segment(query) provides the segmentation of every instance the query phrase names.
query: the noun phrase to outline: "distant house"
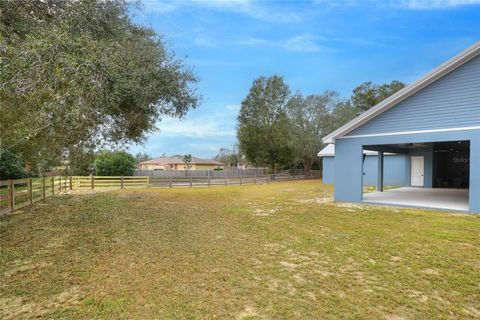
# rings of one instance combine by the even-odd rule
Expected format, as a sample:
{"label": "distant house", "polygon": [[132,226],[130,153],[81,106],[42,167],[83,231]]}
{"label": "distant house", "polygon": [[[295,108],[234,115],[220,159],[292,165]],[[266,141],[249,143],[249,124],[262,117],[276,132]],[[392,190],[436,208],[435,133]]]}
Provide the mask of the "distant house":
{"label": "distant house", "polygon": [[185,170],[218,170],[224,169],[225,165],[218,161],[211,159],[201,159],[193,156],[189,165],[186,164],[181,157],[174,157],[159,157],[151,160],[143,161],[139,163],[139,170],[161,170],[165,171],[172,170],[170,171]]}

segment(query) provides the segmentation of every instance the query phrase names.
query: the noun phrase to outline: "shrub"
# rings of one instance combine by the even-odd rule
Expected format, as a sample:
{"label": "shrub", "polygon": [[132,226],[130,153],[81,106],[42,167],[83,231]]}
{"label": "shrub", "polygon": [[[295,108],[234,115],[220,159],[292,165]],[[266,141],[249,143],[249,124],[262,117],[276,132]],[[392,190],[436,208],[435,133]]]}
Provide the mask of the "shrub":
{"label": "shrub", "polygon": [[25,177],[26,175],[22,162],[19,156],[9,150],[4,150],[0,149],[0,180],[19,179]]}
{"label": "shrub", "polygon": [[124,151],[101,151],[96,157],[94,164],[96,175],[105,176],[130,176],[134,174],[136,160],[132,155]]}

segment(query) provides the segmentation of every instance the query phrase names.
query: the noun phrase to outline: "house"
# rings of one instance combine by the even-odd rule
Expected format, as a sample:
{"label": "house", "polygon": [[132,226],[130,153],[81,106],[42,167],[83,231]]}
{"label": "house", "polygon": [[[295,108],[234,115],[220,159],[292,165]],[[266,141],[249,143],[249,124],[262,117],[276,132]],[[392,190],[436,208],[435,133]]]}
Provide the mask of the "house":
{"label": "house", "polygon": [[[345,202],[362,202],[392,205],[435,208],[476,212],[480,212],[480,41],[473,45],[433,70],[415,82],[401,90],[322,139],[324,143],[335,144],[334,171],[335,200]],[[403,187],[383,192],[387,175],[385,171],[395,170],[386,166],[386,152],[407,157]],[[366,164],[364,150],[377,152],[377,192],[363,193],[364,168]]]}
{"label": "house", "polygon": [[[384,164],[385,168],[384,185],[393,187],[398,186],[404,186],[406,178],[408,156],[402,154],[385,153]],[[376,186],[377,182],[377,158],[378,152],[375,151],[363,150],[363,186]],[[325,184],[334,184],[334,168],[335,146],[334,144],[329,144],[317,154],[322,160],[322,182]]]}
{"label": "house", "polygon": [[184,170],[220,170],[224,169],[225,165],[218,161],[211,159],[203,159],[195,157],[191,157],[191,162],[187,165],[184,161],[182,157],[173,156],[171,157],[159,157],[151,160],[143,161],[139,163],[139,170],[162,170],[166,171],[171,170],[171,171]]}

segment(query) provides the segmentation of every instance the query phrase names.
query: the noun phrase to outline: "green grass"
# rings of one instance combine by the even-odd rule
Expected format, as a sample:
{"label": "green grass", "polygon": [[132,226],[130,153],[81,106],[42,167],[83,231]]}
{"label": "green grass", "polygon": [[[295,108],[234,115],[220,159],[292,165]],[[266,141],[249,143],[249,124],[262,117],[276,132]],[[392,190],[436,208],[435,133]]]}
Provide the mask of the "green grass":
{"label": "green grass", "polygon": [[201,188],[130,190],[53,197],[1,219],[0,292],[0,319],[34,318],[55,319],[365,319],[472,319],[480,317],[480,218],[476,215],[331,203],[331,189],[316,181],[296,181],[259,185]]}

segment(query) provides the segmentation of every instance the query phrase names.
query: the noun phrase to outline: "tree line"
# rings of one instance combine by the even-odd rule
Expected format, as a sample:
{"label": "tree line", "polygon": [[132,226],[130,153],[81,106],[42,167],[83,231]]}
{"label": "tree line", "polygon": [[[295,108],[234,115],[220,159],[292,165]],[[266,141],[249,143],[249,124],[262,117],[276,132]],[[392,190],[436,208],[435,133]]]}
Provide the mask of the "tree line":
{"label": "tree line", "polygon": [[289,86],[281,76],[276,75],[269,77],[260,77],[255,79],[246,97],[242,102],[238,118],[237,135],[240,151],[249,162],[257,166],[268,166],[273,173],[282,168],[290,168],[301,164],[307,174],[311,171],[312,167],[318,158],[317,154],[323,145],[321,138],[325,136],[360,114],[382,101],[405,86],[401,81],[394,81],[380,85],[370,82],[366,82],[355,88],[348,99],[341,99],[338,93],[333,91],[326,91],[320,94],[304,95],[298,92],[292,94]]}

